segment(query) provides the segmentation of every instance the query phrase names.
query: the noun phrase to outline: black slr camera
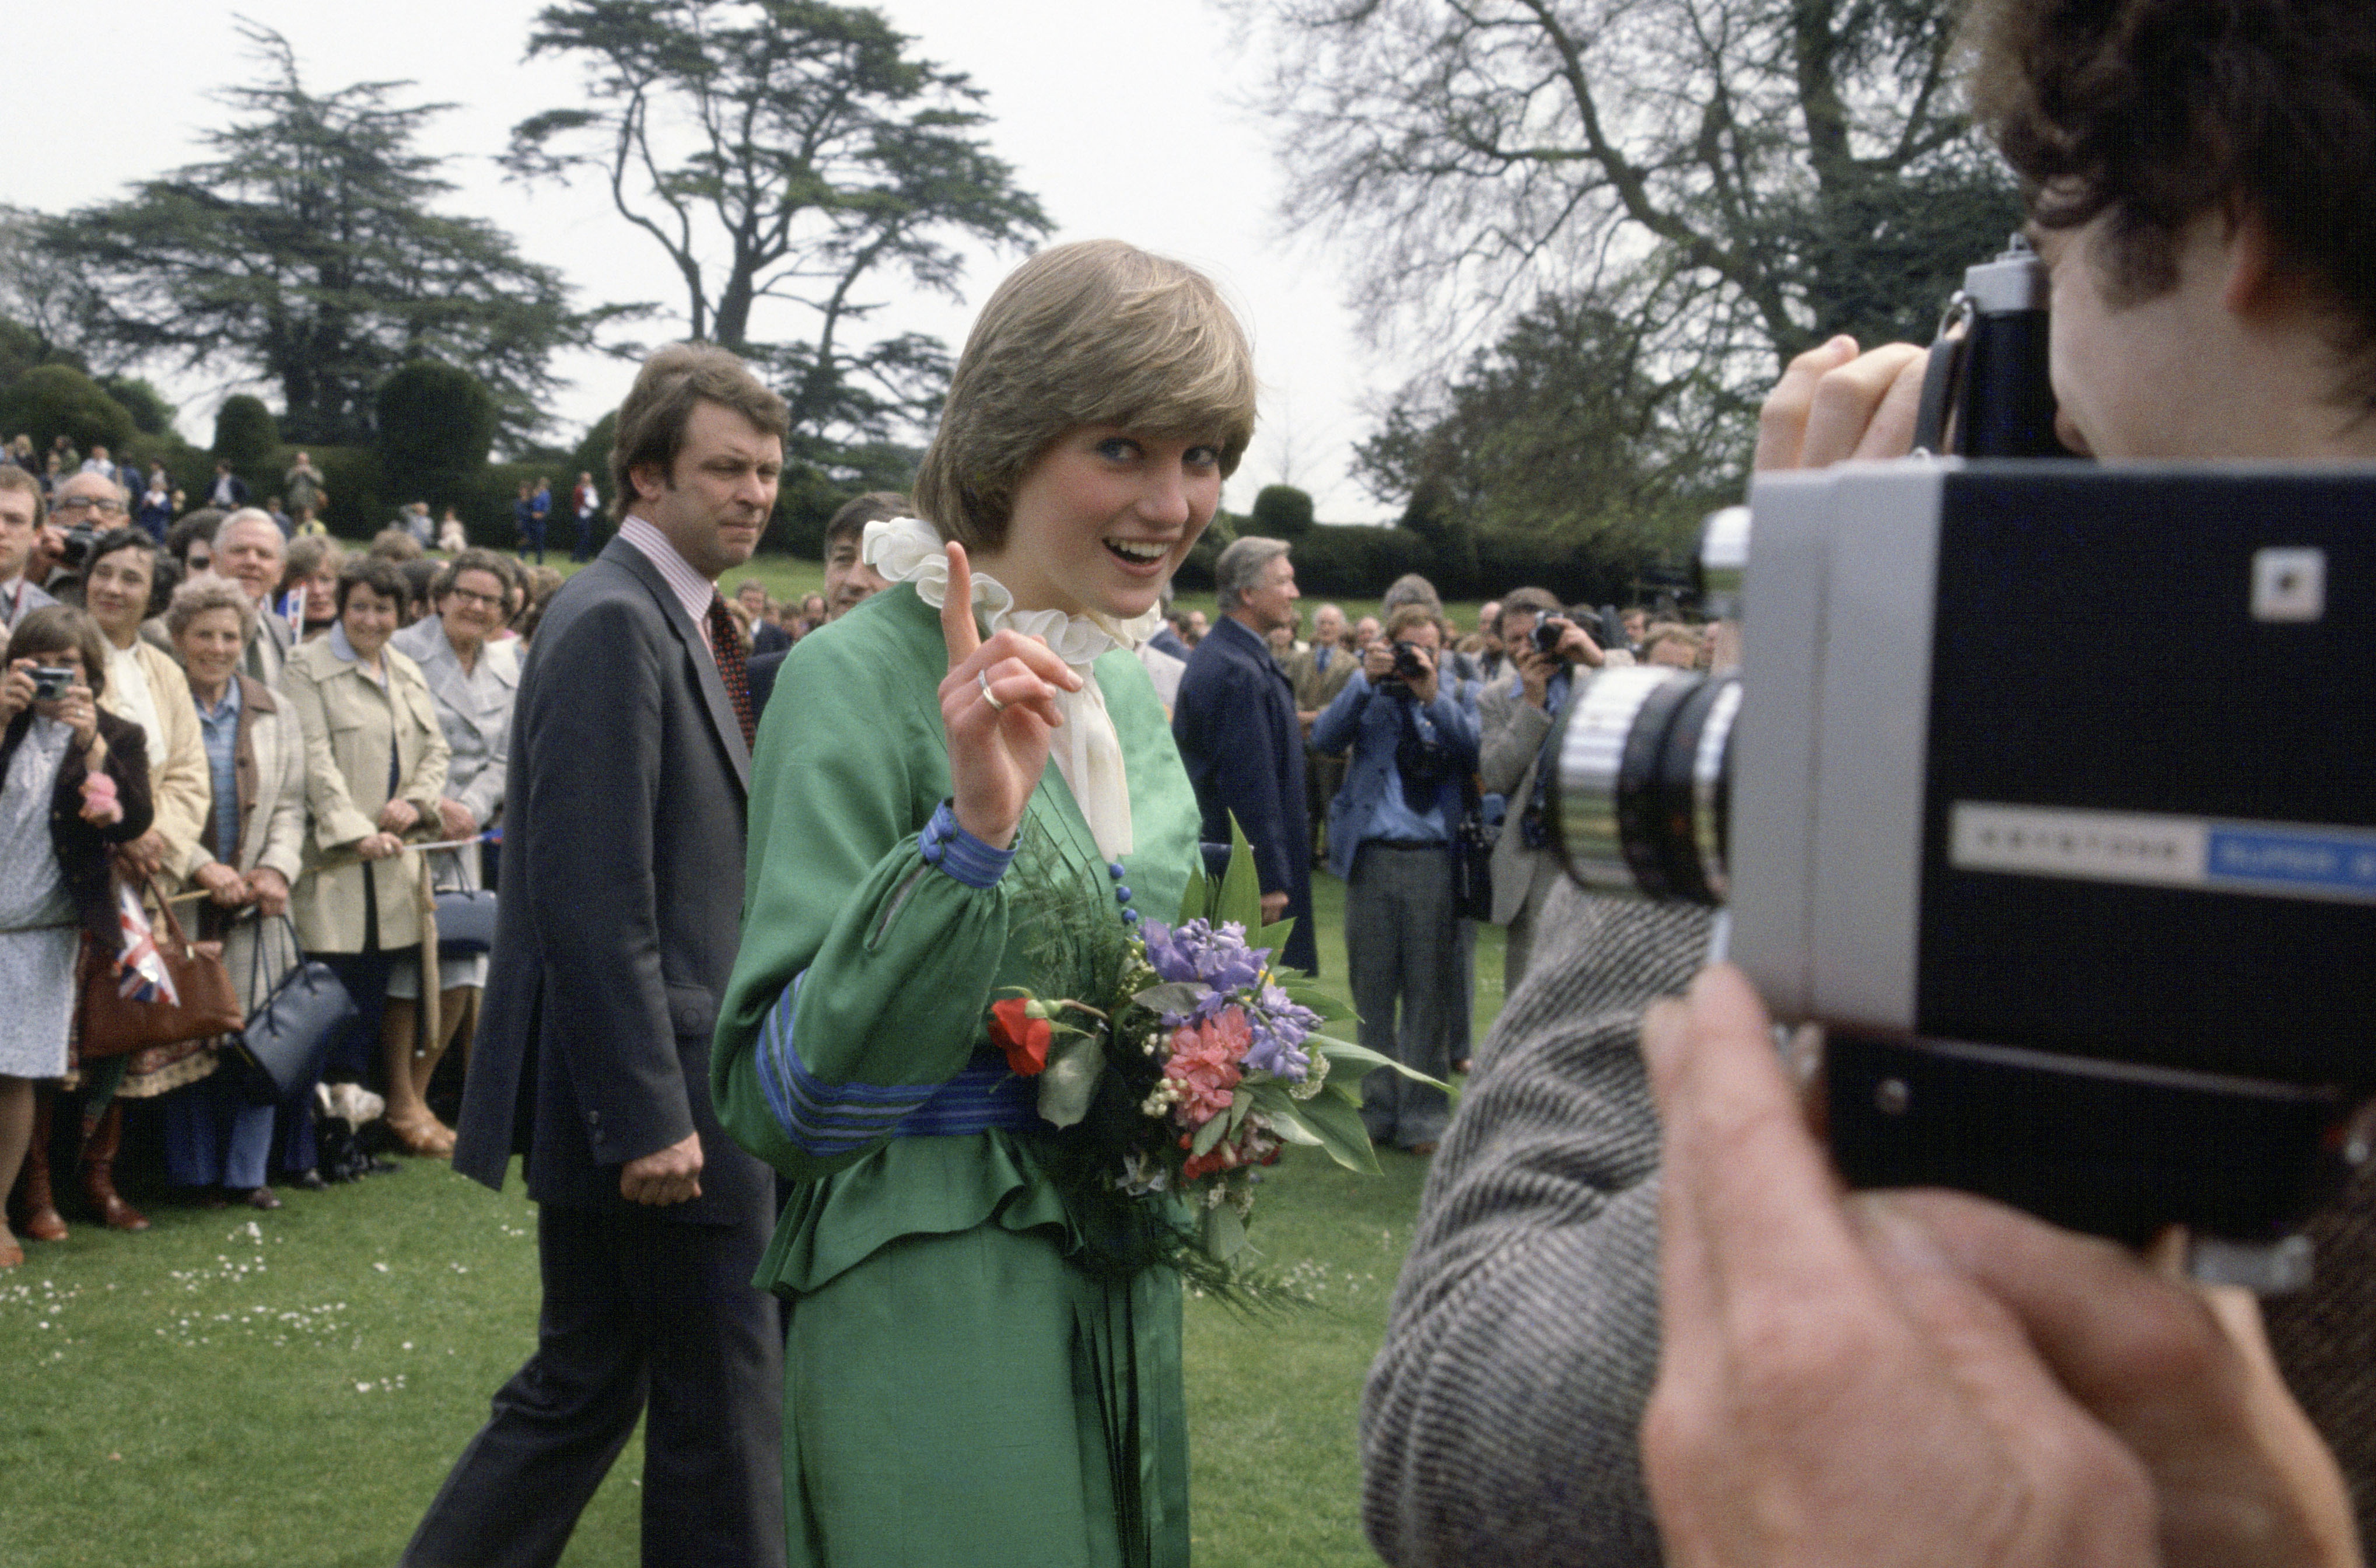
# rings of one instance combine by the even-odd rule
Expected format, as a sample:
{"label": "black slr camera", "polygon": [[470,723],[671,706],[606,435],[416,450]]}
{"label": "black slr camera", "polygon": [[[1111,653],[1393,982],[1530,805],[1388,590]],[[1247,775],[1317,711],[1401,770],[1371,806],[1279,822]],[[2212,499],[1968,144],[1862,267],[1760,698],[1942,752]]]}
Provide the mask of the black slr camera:
{"label": "black slr camera", "polygon": [[[1724,905],[1720,937],[1781,1019],[1825,1025],[1827,1136],[1852,1184],[1954,1186],[2000,1198],[2061,1223],[2133,1241],[2171,1222],[2208,1234],[2196,1270],[2276,1289],[2306,1274],[2307,1248],[2288,1229],[2368,1149],[2352,1113],[2376,1093],[2376,466],[2091,465],[2037,456],[2053,425],[2045,381],[2042,268],[2017,251],[1974,270],[1965,346],[1933,352],[1949,389],[1926,422],[1950,455],[1757,477],[1749,505],[1712,517],[1698,563],[1713,607],[1742,614],[1743,667],[1738,678],[1637,667],[1604,671],[1567,706],[1547,827],[1568,870],[1587,886]],[[2085,606],[2092,657],[2072,659],[2073,605]],[[2014,457],[1969,449],[2010,431],[2029,447]]]}
{"label": "black slr camera", "polygon": [[1395,695],[1407,696],[1411,695],[1411,683],[1426,678],[1428,671],[1420,655],[1418,645],[1406,640],[1397,640],[1392,646],[1393,662],[1389,675],[1380,682],[1380,689]]}

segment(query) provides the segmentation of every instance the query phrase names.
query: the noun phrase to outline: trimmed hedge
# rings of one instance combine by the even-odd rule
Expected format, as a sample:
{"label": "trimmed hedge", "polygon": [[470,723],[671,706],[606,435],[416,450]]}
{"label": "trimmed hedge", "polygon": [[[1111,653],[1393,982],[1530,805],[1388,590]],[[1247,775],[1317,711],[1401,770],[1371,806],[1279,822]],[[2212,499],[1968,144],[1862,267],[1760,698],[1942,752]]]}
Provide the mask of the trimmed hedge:
{"label": "trimmed hedge", "polygon": [[94,443],[106,445],[113,454],[127,450],[137,432],[133,415],[85,374],[68,365],[53,362],[31,367],[0,393],[0,439],[23,434],[31,437],[37,455],[47,453],[57,435],[64,434],[86,455]]}

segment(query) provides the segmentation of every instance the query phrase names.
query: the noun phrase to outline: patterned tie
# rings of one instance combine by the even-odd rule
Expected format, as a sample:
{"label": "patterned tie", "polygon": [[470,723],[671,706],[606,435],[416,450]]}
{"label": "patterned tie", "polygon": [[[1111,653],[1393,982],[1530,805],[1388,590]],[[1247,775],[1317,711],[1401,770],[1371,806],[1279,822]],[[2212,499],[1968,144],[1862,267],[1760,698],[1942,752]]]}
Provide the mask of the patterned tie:
{"label": "patterned tie", "polygon": [[719,671],[733,706],[747,747],[754,742],[755,732],[755,718],[751,700],[745,651],[739,628],[720,596],[714,595],[707,616],[710,639]]}

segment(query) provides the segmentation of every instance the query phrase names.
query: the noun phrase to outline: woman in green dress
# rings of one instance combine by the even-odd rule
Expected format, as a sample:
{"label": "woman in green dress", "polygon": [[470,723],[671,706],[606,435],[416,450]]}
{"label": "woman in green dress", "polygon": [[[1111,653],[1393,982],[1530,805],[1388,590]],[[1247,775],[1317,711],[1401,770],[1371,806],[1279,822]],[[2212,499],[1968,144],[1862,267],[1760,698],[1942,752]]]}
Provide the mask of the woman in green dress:
{"label": "woman in green dress", "polygon": [[1017,1076],[988,1041],[989,1004],[1010,986],[1059,995],[1077,982],[1051,935],[1090,922],[1171,919],[1197,853],[1198,810],[1158,700],[1132,649],[1159,624],[1158,592],[1210,519],[1253,432],[1254,383],[1245,335],[1212,284],[1195,270],[1111,241],[1043,251],[1000,285],[969,338],[916,489],[916,517],[869,526],[865,558],[895,586],[796,646],[780,672],[755,749],[743,939],[717,1036],[711,1085],[724,1125],[796,1183],[760,1278],[790,1302],[783,1467],[793,1564],[1176,1568],[1189,1561],[1180,1282],[1168,1267],[1117,1267],[1037,1105],[1039,1079]]}

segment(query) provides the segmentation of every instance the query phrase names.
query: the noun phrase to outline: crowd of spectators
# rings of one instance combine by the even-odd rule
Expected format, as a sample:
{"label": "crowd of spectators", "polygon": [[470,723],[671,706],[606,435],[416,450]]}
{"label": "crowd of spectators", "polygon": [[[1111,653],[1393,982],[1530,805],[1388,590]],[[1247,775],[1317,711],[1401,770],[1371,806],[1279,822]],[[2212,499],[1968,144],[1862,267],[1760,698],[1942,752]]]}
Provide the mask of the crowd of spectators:
{"label": "crowd of spectators", "polygon": [[[362,1013],[329,1051],[323,1076],[369,1087],[384,1107],[383,1153],[448,1154],[457,1074],[438,1067],[474,1025],[485,956],[450,953],[437,963],[436,1006],[422,1002],[423,899],[496,885],[510,714],[525,650],[564,574],[552,567],[469,545],[450,507],[435,526],[425,504],[406,507],[362,550],[341,543],[313,521],[327,493],[304,453],[270,506],[253,506],[235,480],[186,510],[160,469],[148,476],[63,444],[38,463],[21,437],[0,447],[0,765],[6,790],[0,811],[0,976],[24,1002],[0,1033],[0,1183],[10,1194],[0,1266],[18,1254],[15,1240],[63,1237],[62,1190],[111,1229],[136,1232],[148,1224],[114,1182],[118,1161],[134,1158],[185,1202],[278,1208],[275,1184],[316,1187],[394,1166],[384,1158],[326,1161],[315,1128],[327,1101],[312,1086],[263,1103],[226,1040],[203,1039],[122,1053],[81,1034],[76,995],[92,955],[119,946],[111,882],[131,885],[152,923],[169,903],[197,940],[218,942],[244,1008],[253,1010],[297,962],[318,957],[338,972]],[[781,602],[754,577],[726,602],[755,665],[769,675],[790,644],[885,585],[857,556],[864,522],[906,511],[904,496],[861,496],[829,525],[826,592]],[[569,500],[572,521],[586,531],[600,502],[586,475]],[[35,671],[60,668],[72,676],[54,693]]]}
{"label": "crowd of spectators", "polygon": [[[441,529],[422,503],[406,507],[362,552],[341,546],[317,521],[329,493],[303,451],[263,506],[224,462],[193,508],[160,465],[147,472],[61,437],[43,454],[24,435],[0,445],[0,629],[8,639],[0,697],[10,897],[0,913],[0,959],[19,985],[0,1072],[0,1176],[14,1232],[37,1241],[65,1235],[53,1164],[110,1229],[137,1232],[148,1223],[114,1184],[132,1107],[132,1149],[192,1202],[279,1207],[273,1181],[324,1186],[312,1086],[262,1105],[222,1040],[196,1039],[131,1051],[83,1029],[77,992],[121,946],[113,884],[160,930],[168,908],[222,952],[244,1008],[254,1008],[302,956],[320,956],[344,978],[363,1016],[332,1049],[326,1072],[382,1090],[396,1146],[436,1155],[451,1141],[424,1098],[443,1049],[468,1028],[479,969],[467,957],[445,963],[436,1033],[421,1028],[419,911],[431,885],[480,886],[496,856],[509,705],[523,647],[562,574],[468,546],[451,507]],[[0,1231],[0,1264],[16,1259],[16,1241]],[[422,841],[457,845],[423,860]]]}

